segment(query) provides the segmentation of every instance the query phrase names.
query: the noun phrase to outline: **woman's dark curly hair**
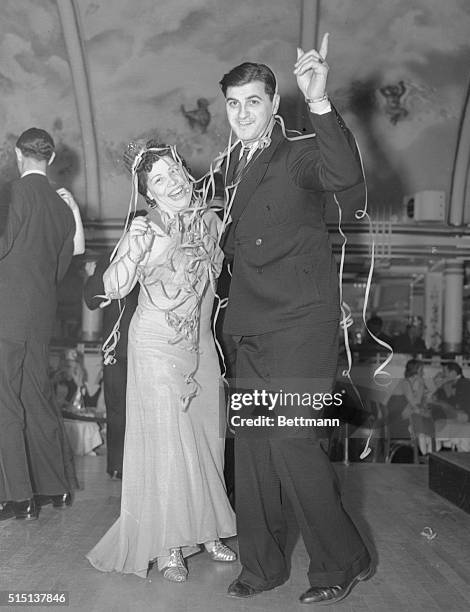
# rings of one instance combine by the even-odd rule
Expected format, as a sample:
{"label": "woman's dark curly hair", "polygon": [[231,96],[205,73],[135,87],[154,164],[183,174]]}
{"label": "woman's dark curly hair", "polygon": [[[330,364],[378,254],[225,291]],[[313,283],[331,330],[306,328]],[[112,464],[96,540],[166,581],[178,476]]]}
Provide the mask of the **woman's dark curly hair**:
{"label": "woman's dark curly hair", "polygon": [[406,363],[405,370],[405,378],[409,378],[417,374],[422,366],[423,366],[423,362],[415,359],[411,359]]}
{"label": "woman's dark curly hair", "polygon": [[147,196],[147,185],[148,175],[151,171],[154,164],[159,160],[165,157],[169,157],[173,159],[177,162],[181,162],[184,168],[189,172],[189,169],[184,159],[178,155],[179,159],[175,159],[174,154],[170,145],[158,142],[155,138],[145,142],[131,142],[128,146],[123,156],[123,159],[127,169],[132,173],[134,162],[137,156],[141,154],[141,157],[135,170],[137,177],[138,192],[144,197],[149,206],[154,207],[156,203]]}

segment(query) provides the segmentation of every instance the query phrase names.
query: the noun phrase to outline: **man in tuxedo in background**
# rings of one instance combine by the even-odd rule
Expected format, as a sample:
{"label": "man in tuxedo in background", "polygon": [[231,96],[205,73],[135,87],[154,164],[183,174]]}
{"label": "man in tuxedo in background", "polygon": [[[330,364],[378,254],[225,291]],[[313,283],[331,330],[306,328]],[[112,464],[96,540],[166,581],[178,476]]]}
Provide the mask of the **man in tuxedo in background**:
{"label": "man in tuxedo in background", "polygon": [[[124,309],[119,326],[120,336],[114,351],[115,363],[104,365],[103,372],[103,387],[106,410],[107,473],[114,479],[122,479],[122,474],[126,417],[127,361],[128,332],[130,323],[137,306],[140,286],[138,282],[131,292],[121,301],[113,300],[103,309],[103,341],[106,341],[118,319],[122,308]],[[110,263],[111,252],[104,252],[96,262],[87,262],[85,269],[88,276],[84,286],[84,298],[87,305],[91,310],[98,308],[105,299],[104,293],[103,275]],[[134,216],[146,216],[146,211],[137,211]]]}
{"label": "man in tuxedo in background", "polygon": [[393,348],[395,352],[409,354],[415,356],[420,354],[424,354],[428,351],[424,340],[422,336],[423,332],[423,323],[421,317],[416,317],[414,321],[406,325],[404,333],[392,339]]}
{"label": "man in tuxedo in background", "polygon": [[[463,376],[463,372],[461,367],[456,361],[446,361],[442,363],[442,369],[434,378],[434,383],[436,387],[430,403],[431,409],[434,405],[435,418],[443,418],[454,419],[461,418],[464,423],[465,421],[464,413],[467,415],[466,420],[470,420],[470,409],[469,405],[470,391],[470,380]],[[435,408],[439,407],[443,410],[443,414],[439,414]]]}
{"label": "man in tuxedo in background", "polygon": [[19,136],[15,149],[20,178],[13,184],[8,213],[1,216],[6,220],[0,239],[0,499],[3,504],[0,520],[12,517],[35,520],[39,513],[39,503],[52,503],[56,508],[71,504],[71,488],[76,485],[72,460],[66,440],[62,417],[54,402],[49,375],[49,344],[55,321],[57,303],[56,294],[57,286],[66,273],[74,253],[80,250],[74,242],[78,231],[72,210],[72,196],[64,190],[62,198],[51,186],[46,174],[47,166],[53,162],[55,155],[53,139],[45,130],[32,127]]}
{"label": "man in tuxedo in background", "polygon": [[[338,352],[339,304],[338,276],[324,220],[325,192],[338,192],[362,183],[363,177],[354,139],[326,95],[327,63],[327,34],[319,51],[299,52],[294,74],[310,111],[315,137],[290,142],[274,119],[280,101],[275,76],[266,65],[245,62],[222,77],[220,84],[225,97],[228,121],[239,142],[222,168],[230,194],[236,191],[231,206],[231,222],[221,242],[227,257],[232,261],[232,277],[223,331],[232,335],[237,346],[236,365],[236,391],[262,390],[319,393],[325,398],[332,390],[336,375]],[[235,427],[235,494],[241,573],[228,589],[229,596],[245,598],[280,585],[288,579],[286,501],[292,507],[311,561],[308,574],[311,587],[300,596],[301,603],[333,603],[346,597],[357,582],[369,577],[370,556],[352,521],[343,508],[334,471],[320,444],[314,427],[304,426],[302,418],[297,427],[261,427],[253,434],[249,427]],[[296,405],[271,410],[259,405],[252,414],[274,417],[319,417],[312,406]]]}

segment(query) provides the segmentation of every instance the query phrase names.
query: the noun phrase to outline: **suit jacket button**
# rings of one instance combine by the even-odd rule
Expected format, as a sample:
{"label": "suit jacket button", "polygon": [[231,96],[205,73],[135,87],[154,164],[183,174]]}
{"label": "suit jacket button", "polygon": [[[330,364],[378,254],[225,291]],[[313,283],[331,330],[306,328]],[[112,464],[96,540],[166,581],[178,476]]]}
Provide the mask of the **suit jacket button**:
{"label": "suit jacket button", "polygon": [[257,238],[255,242],[256,246],[260,246],[262,243],[263,242],[261,238]]}

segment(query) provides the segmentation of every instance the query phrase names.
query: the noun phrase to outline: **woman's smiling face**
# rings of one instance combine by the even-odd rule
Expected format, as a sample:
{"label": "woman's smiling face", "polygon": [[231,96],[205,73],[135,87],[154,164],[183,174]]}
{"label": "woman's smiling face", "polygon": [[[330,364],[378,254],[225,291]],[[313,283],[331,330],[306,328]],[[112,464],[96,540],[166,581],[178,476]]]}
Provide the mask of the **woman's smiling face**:
{"label": "woman's smiling face", "polygon": [[178,163],[168,156],[156,160],[147,176],[147,193],[148,197],[156,201],[157,205],[164,211],[170,214],[174,214],[190,206],[192,191],[192,186],[187,177],[182,165]]}

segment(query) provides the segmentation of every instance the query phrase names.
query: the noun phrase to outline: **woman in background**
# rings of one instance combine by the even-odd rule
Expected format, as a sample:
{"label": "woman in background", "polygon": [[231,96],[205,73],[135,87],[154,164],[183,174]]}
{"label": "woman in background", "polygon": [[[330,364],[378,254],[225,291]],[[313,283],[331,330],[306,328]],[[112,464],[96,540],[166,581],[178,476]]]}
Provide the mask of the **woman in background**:
{"label": "woman in background", "polygon": [[412,437],[417,439],[418,445],[422,454],[425,455],[432,451],[432,440],[433,424],[431,416],[426,404],[428,395],[423,375],[423,365],[421,361],[415,359],[411,359],[406,363],[404,377],[396,386],[388,403],[389,407],[396,414],[399,410],[402,419],[408,422],[408,430]]}

